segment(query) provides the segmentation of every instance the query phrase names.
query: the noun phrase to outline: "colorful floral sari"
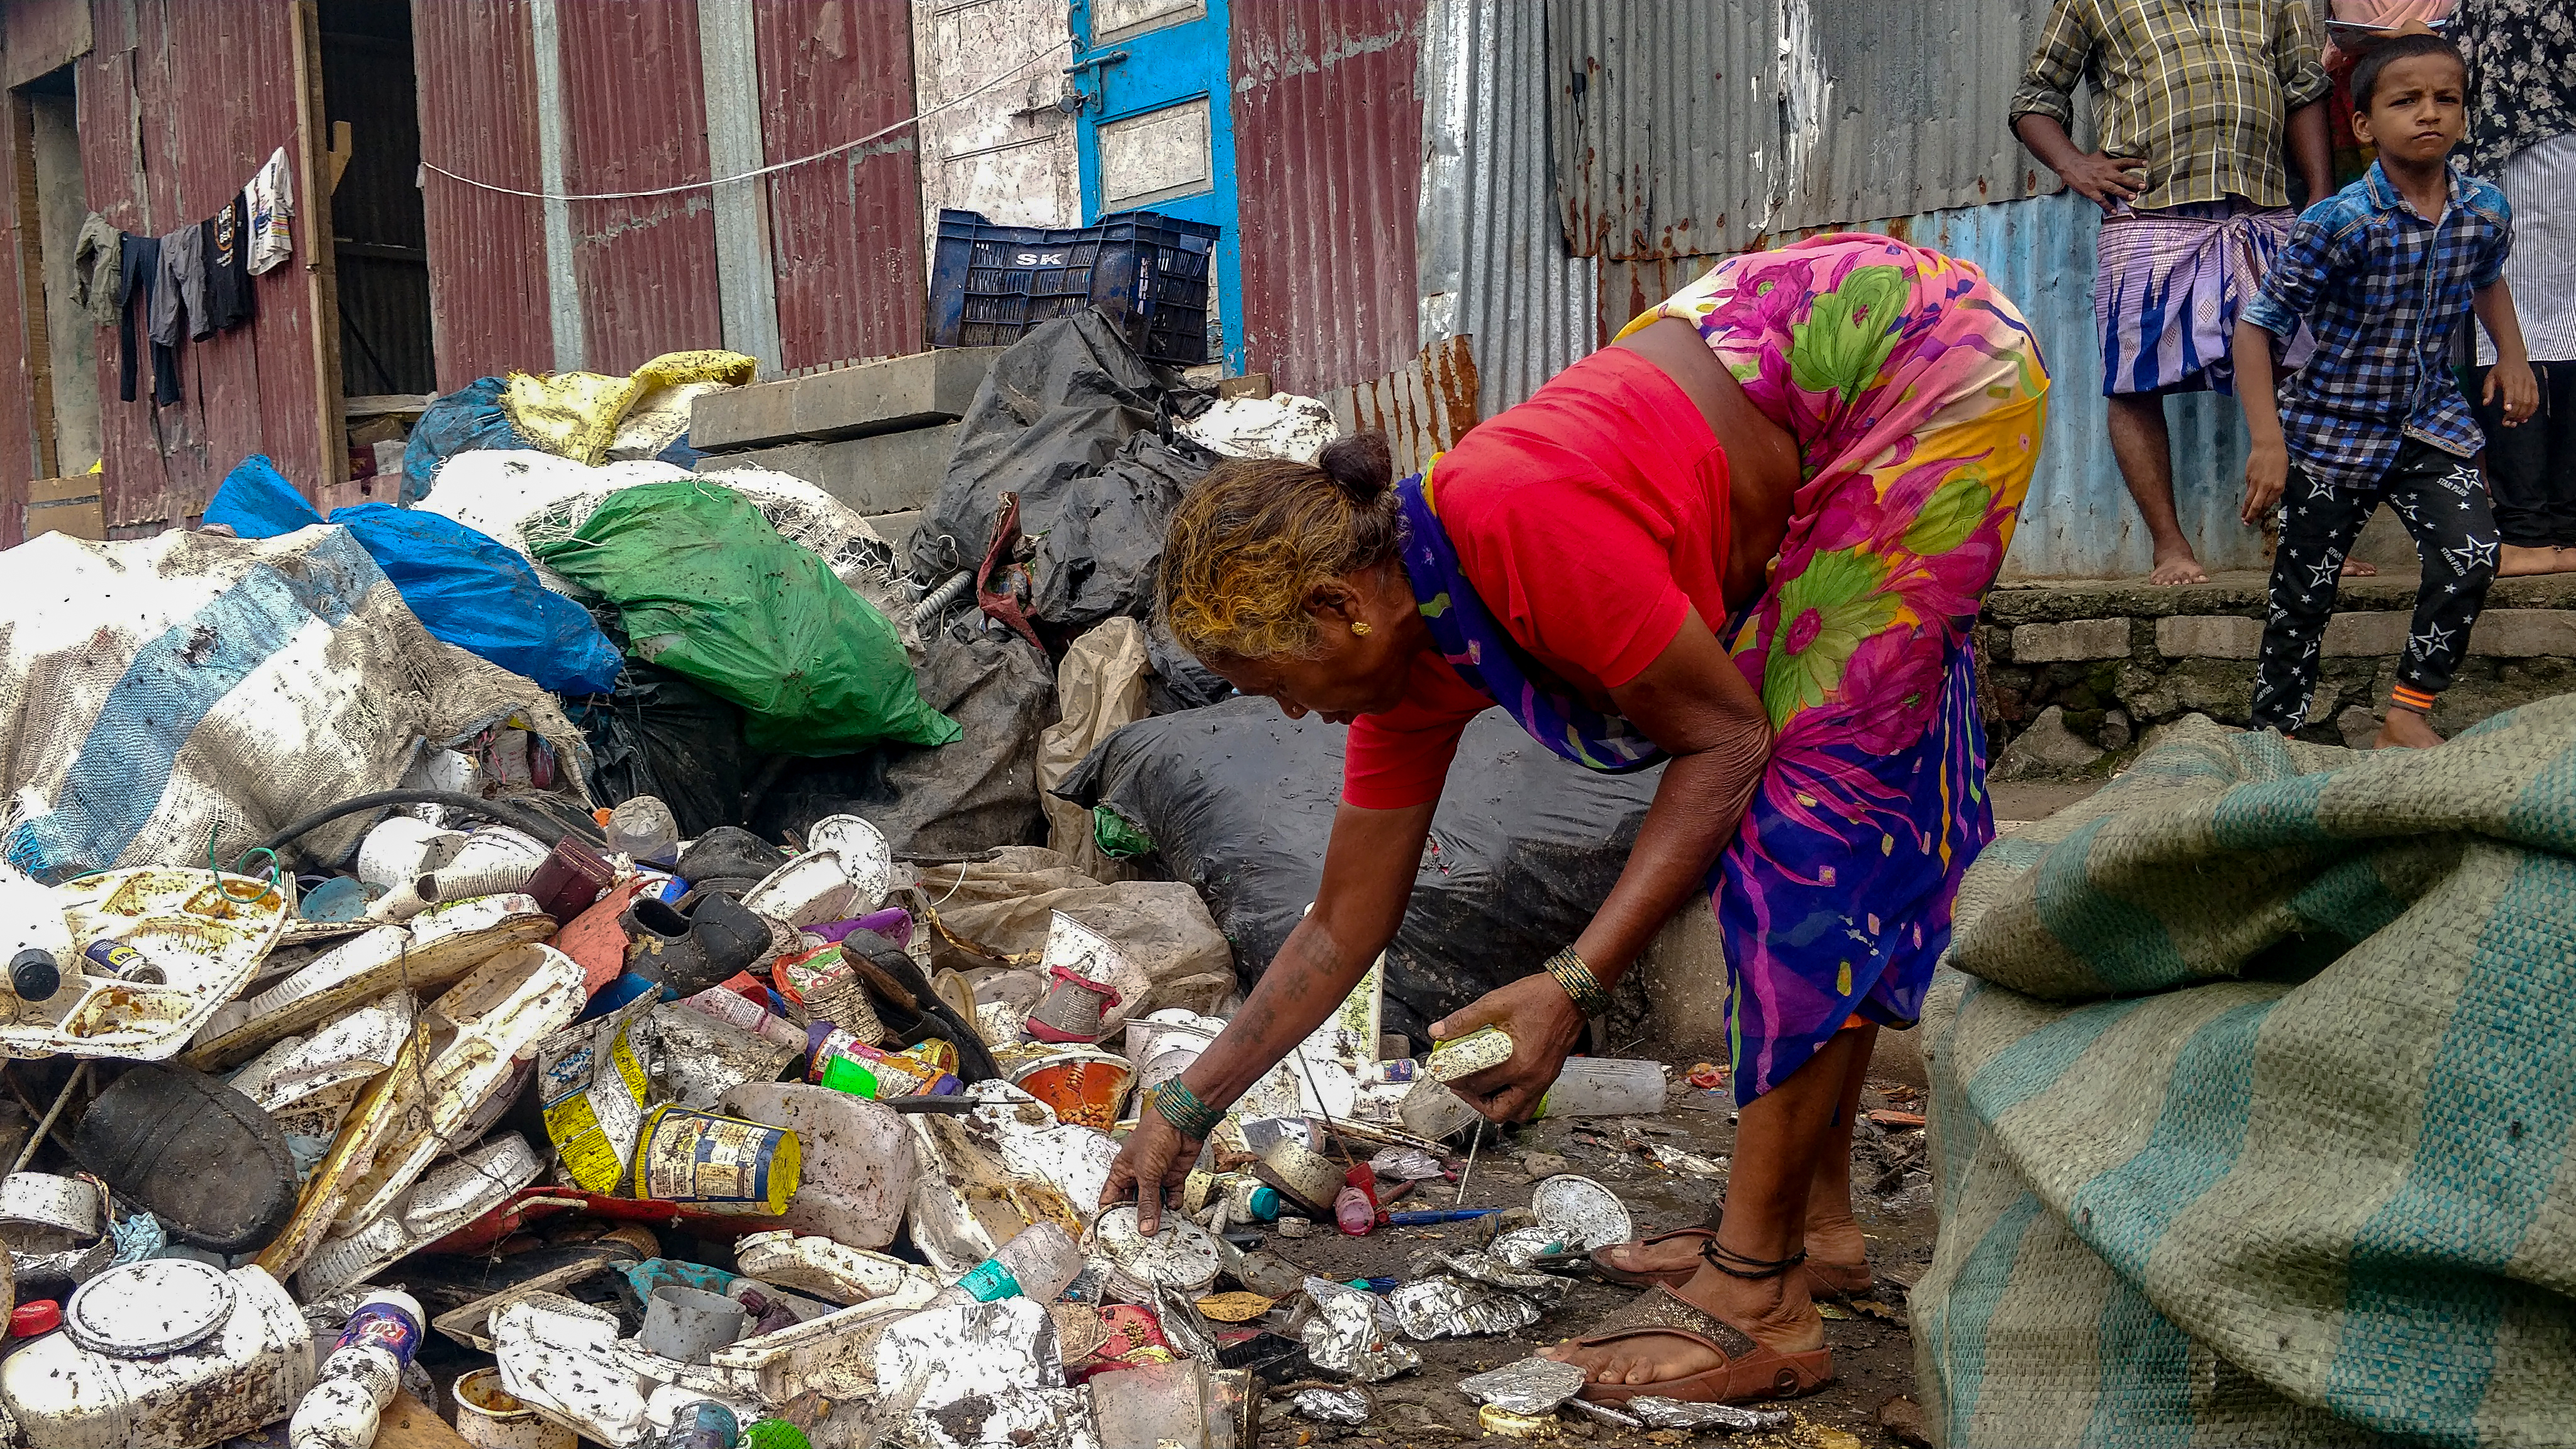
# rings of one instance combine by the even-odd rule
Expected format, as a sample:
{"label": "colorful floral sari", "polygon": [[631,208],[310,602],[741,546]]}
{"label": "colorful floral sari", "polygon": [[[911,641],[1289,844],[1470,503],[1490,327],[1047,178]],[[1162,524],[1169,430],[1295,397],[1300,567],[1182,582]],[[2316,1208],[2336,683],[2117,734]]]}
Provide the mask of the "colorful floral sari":
{"label": "colorful floral sari", "polygon": [[[1842,233],[1730,259],[1622,332],[1671,316],[1693,322],[1754,404],[1798,441],[1804,473],[1768,590],[1721,635],[1768,708],[1776,739],[1764,782],[1708,880],[1730,970],[1729,1031],[1739,1103],[1782,1083],[1853,1015],[1893,1026],[1911,1025],[1948,938],[1958,880],[1993,834],[1970,637],[1982,595],[1998,572],[2037,458],[2048,379],[2027,324],[1974,266],[1882,237]],[[1433,638],[1461,678],[1510,710],[1542,745],[1588,768],[1623,772],[1653,765],[1663,753],[1627,720],[1595,710],[1536,663],[1476,598],[1437,515],[1436,465],[1399,486],[1409,531],[1404,561]]]}

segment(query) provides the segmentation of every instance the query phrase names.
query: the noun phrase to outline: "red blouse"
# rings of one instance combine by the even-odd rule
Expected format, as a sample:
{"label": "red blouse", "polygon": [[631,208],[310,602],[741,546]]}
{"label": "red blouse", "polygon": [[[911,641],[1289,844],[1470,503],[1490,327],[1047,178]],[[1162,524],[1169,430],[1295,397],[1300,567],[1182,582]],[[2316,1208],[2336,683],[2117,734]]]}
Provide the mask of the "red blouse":
{"label": "red blouse", "polygon": [[[1664,371],[1632,351],[1614,347],[1597,352],[1550,381],[1529,400],[1475,427],[1435,465],[1432,502],[1469,579],[1494,619],[1547,669],[1600,706],[1671,645],[1692,607],[1714,627],[1727,615],[1722,586],[1729,529],[1729,474],[1725,454],[1699,409]],[[1437,800],[1465,721],[1491,704],[1434,652],[1417,657],[1406,699],[1391,711],[1359,717],[1348,729],[1343,799],[1362,808],[1395,809]]]}

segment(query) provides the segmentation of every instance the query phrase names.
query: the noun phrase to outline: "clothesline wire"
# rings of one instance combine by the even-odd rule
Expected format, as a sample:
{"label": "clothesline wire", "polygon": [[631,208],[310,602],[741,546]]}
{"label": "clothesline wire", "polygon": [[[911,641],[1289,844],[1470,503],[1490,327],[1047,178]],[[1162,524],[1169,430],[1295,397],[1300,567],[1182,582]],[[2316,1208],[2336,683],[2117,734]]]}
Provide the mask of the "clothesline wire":
{"label": "clothesline wire", "polygon": [[976,88],[861,137],[809,155],[718,178],[644,190],[574,194],[524,190],[479,180],[424,161],[422,169],[484,191],[550,202],[606,201],[651,198],[705,190],[762,177],[835,156],[867,145],[977,97],[1023,75],[1071,45],[1069,40],[1056,44]]}

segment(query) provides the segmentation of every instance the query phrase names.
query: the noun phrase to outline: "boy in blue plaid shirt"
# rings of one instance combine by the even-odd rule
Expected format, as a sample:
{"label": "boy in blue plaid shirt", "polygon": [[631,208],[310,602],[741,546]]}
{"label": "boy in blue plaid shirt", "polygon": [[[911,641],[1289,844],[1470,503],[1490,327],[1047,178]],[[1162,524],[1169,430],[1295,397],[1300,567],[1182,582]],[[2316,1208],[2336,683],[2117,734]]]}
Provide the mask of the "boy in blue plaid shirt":
{"label": "boy in blue plaid shirt", "polygon": [[[2293,732],[2307,717],[2342,563],[2373,511],[2385,500],[2408,526],[2423,563],[2417,606],[2378,746],[2439,744],[2428,713],[2456,670],[2497,565],[2498,535],[2476,459],[2485,440],[2447,366],[2451,341],[2473,311],[2497,343],[2500,358],[2485,387],[2513,427],[2537,410],[2537,388],[2501,269],[2511,243],[2511,212],[2498,188],[2454,170],[2447,158],[2465,131],[2466,66],[2449,41],[2421,32],[2397,37],[2364,56],[2353,71],[2354,133],[2380,156],[2361,181],[2308,209],[2238,322],[2233,350],[2251,440],[2242,517],[2251,525],[2281,501],[2284,505],[2252,712],[2255,726]],[[2318,350],[2274,397],[2274,350],[2307,321]]]}

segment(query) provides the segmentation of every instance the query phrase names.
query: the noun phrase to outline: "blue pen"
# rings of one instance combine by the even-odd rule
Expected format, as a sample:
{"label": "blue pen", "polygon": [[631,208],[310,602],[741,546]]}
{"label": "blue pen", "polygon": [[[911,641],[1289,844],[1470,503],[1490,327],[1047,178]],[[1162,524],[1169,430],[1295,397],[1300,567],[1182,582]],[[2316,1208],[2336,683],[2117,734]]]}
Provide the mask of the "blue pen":
{"label": "blue pen", "polygon": [[1502,1212],[1501,1208],[1401,1211],[1387,1214],[1387,1222],[1393,1226],[1418,1226],[1443,1224],[1467,1221]]}

